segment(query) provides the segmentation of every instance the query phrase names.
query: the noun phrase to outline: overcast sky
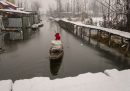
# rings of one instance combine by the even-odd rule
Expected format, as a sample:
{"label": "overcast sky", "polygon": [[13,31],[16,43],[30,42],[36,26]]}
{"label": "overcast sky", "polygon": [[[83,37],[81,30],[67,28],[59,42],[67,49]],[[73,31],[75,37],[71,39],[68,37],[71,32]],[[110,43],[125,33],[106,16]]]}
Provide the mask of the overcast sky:
{"label": "overcast sky", "polygon": [[55,0],[15,0],[16,4],[17,4],[18,1],[23,2],[25,1],[29,4],[27,4],[29,8],[31,2],[35,1],[40,2],[41,6],[41,10],[40,8],[41,11],[46,11],[47,10],[49,5],[54,5],[55,8]]}
{"label": "overcast sky", "polygon": [[[41,6],[43,10],[47,10],[49,6],[50,5],[54,4],[53,5],[55,4],[55,0],[34,0],[32,1],[37,1],[41,3]],[[55,6],[54,5],[54,7],[55,7]]]}
{"label": "overcast sky", "polygon": [[[34,1],[39,2],[40,2],[41,6],[40,12],[41,11],[47,12],[45,11],[48,9],[49,5],[53,8],[54,7],[55,9],[56,5],[56,0],[14,0],[17,2],[20,1],[24,2],[25,1],[27,2],[26,7],[28,5],[29,8],[31,4],[30,3]],[[92,5],[90,3],[94,1],[95,0],[87,0],[89,4]],[[63,3],[63,1],[66,2],[68,0],[61,0]],[[103,0],[98,0],[101,1]],[[81,1],[82,1],[83,0],[81,0]]]}

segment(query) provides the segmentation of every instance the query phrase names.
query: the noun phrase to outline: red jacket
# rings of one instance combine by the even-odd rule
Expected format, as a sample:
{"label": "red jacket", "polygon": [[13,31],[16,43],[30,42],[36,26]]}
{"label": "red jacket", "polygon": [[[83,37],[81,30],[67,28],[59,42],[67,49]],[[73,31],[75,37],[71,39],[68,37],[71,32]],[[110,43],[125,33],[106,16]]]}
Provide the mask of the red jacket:
{"label": "red jacket", "polygon": [[55,40],[60,40],[60,35],[61,34],[57,33],[55,35]]}

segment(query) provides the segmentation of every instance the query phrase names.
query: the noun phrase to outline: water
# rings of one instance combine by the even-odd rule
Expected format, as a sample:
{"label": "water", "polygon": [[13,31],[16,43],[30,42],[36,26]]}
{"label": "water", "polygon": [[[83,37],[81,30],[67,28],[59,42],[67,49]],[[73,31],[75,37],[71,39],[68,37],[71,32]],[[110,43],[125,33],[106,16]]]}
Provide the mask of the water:
{"label": "water", "polygon": [[[71,34],[67,32],[62,29],[60,29],[58,25],[49,21],[44,19],[44,27],[40,29],[40,31],[36,33],[28,40],[24,41],[20,41],[16,43],[10,43],[10,44],[6,46],[7,52],[3,54],[0,55],[0,80],[11,79],[13,80],[24,79],[35,77],[50,77],[51,79],[67,77],[74,76],[88,72],[102,72],[107,69],[112,69],[114,68],[119,69],[123,69],[130,68],[129,66],[120,62],[121,58],[112,54],[108,51],[106,51],[100,48],[93,47],[93,46],[89,44],[85,44],[80,40]],[[54,40],[54,35],[56,31],[59,31],[61,35],[61,38],[63,42],[64,46],[64,55],[62,59],[57,61],[50,61],[49,58],[49,53],[50,43],[53,38]]]}

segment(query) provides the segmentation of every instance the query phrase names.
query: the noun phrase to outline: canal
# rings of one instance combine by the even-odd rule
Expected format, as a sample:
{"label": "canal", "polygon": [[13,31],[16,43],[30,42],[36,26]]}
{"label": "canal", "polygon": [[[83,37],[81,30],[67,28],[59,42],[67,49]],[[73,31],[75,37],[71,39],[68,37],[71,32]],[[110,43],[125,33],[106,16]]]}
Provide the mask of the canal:
{"label": "canal", "polygon": [[[107,50],[107,51],[101,48],[93,46],[93,45],[85,43],[70,33],[67,32],[59,27],[57,23],[52,22],[47,19],[43,18],[44,27],[40,28],[40,31],[39,31],[32,35],[30,39],[22,41],[14,42],[12,42],[5,46],[7,51],[6,53],[0,54],[0,80],[10,79],[14,80],[21,79],[25,79],[35,77],[50,77],[51,79],[67,77],[73,76],[77,76],[77,75],[89,72],[94,72],[92,73],[98,72],[102,72],[107,69],[113,69],[113,68],[121,70],[125,69],[130,68],[130,67],[127,63],[123,63],[120,61],[125,60],[118,56],[117,56],[111,53]],[[49,58],[49,51],[51,40],[55,39],[54,38],[54,35],[56,31],[60,32],[64,47],[64,55],[62,59],[63,60],[54,61],[50,61]]]}

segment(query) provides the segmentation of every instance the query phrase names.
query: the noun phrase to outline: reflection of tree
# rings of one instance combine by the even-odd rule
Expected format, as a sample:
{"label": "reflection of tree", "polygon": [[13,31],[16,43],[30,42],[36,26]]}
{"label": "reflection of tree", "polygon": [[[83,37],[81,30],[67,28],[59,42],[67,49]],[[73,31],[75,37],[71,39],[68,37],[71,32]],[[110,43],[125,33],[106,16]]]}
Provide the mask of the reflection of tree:
{"label": "reflection of tree", "polygon": [[57,75],[59,71],[62,61],[62,59],[58,59],[60,60],[50,60],[50,71],[53,76]]}

